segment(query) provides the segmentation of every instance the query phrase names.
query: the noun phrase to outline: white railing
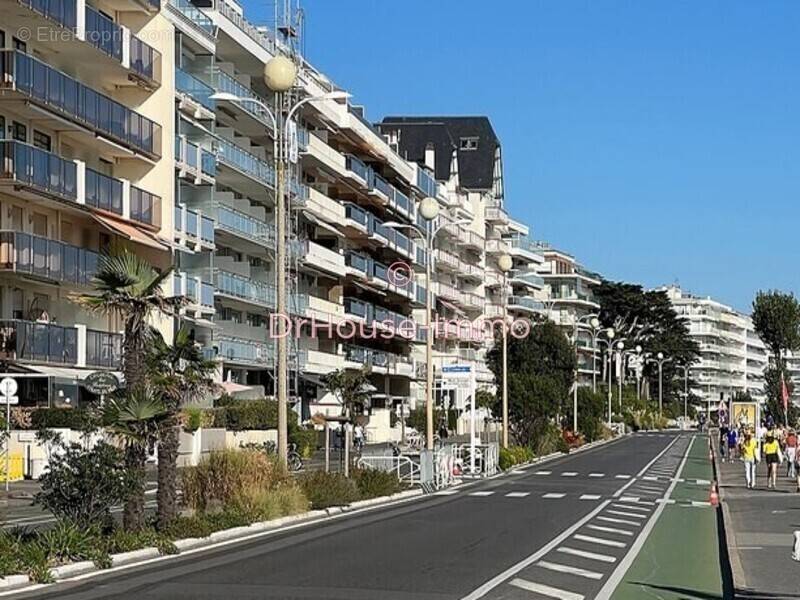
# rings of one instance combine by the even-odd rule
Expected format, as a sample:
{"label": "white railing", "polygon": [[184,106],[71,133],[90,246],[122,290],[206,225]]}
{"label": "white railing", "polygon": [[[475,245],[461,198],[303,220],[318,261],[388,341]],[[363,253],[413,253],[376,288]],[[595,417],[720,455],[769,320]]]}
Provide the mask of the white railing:
{"label": "white railing", "polygon": [[498,470],[498,447],[496,443],[484,444],[475,444],[474,470],[471,454],[471,445],[467,443],[451,445],[454,464],[465,476],[476,477],[488,477],[496,474]]}
{"label": "white railing", "polygon": [[358,459],[357,466],[395,473],[399,481],[412,485],[421,484],[421,474],[420,465],[412,460],[409,456],[400,456],[363,456]]}

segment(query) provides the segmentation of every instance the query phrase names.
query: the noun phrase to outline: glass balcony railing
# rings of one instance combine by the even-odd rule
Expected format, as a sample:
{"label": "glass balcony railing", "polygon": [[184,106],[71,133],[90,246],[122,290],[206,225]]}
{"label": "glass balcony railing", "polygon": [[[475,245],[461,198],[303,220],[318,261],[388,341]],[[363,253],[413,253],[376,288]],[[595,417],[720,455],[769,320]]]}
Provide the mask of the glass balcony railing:
{"label": "glass balcony railing", "polygon": [[518,236],[507,240],[509,244],[512,248],[517,248],[535,254],[541,254],[541,249],[538,243],[525,236]]}
{"label": "glass balcony railing", "polygon": [[533,298],[521,296],[509,296],[507,303],[509,307],[518,306],[534,311],[539,311],[544,310],[544,306],[542,302],[533,299]]}
{"label": "glass balcony railing", "polygon": [[390,198],[393,196],[392,192],[393,188],[385,179],[370,169],[369,174],[369,179],[368,183],[371,188]]}
{"label": "glass balcony railing", "polygon": [[269,114],[262,104],[270,106],[266,99],[257,94],[251,89],[223,71],[217,71],[214,75],[214,86],[217,91],[229,93],[239,98],[253,100],[236,103],[240,108],[253,116],[268,126],[272,127],[272,120]]}
{"label": "glass balcony railing", "polygon": [[77,2],[74,0],[19,0],[21,4],[53,21],[54,21],[67,28],[72,29],[77,28]]}
{"label": "glass balcony railing", "polygon": [[217,271],[215,275],[216,283],[216,290],[220,293],[247,301],[271,307],[275,306],[276,298],[276,291],[274,286],[260,282],[255,282],[247,278],[240,275],[224,271]]}
{"label": "glass balcony railing", "polygon": [[130,186],[130,219],[159,228],[161,224],[161,197],[134,186]]}
{"label": "glass balcony railing", "polygon": [[519,271],[513,274],[513,279],[519,280],[529,284],[533,286],[542,287],[544,286],[544,280],[541,276],[534,272],[526,271]]}
{"label": "glass balcony railing", "polygon": [[[169,0],[169,5],[178,11],[191,25],[200,30],[209,37],[213,37],[214,32],[214,28],[212,20],[187,0]],[[150,0],[151,3],[160,2],[160,0]]]}
{"label": "glass balcony railing", "polygon": [[217,11],[229,20],[249,37],[263,48],[274,54],[276,50],[275,40],[262,29],[249,22],[243,15],[240,10],[235,10],[223,0],[217,0],[214,4]]}
{"label": "glass balcony railing", "polygon": [[417,186],[423,193],[426,197],[436,197],[437,193],[437,184],[433,176],[426,170],[418,166],[417,171]]}
{"label": "glass balcony railing", "polygon": [[86,41],[100,50],[109,56],[121,62],[123,55],[123,36],[121,28],[111,19],[96,10],[90,6],[85,5],[85,23]]}
{"label": "glass balcony railing", "polygon": [[297,126],[297,136],[298,146],[301,151],[307,150],[309,142],[309,137],[310,135],[308,130],[301,126]]}
{"label": "glass balcony railing", "polygon": [[345,155],[347,171],[348,170],[352,172],[366,182],[369,180],[370,170],[364,162],[352,155]]}
{"label": "glass balcony railing", "polygon": [[214,300],[215,290],[214,285],[208,282],[201,281],[200,288],[200,305],[208,307],[214,307]]}
{"label": "glass balcony railing", "polygon": [[87,329],[86,334],[86,362],[87,366],[119,369],[122,365],[123,341],[123,335],[116,333],[105,332],[97,330]]}
{"label": "glass balcony railing", "polygon": [[401,192],[396,188],[392,187],[392,194],[390,194],[390,201],[400,210],[408,214],[412,213],[412,204],[410,198],[405,194]]}
{"label": "glass balcony railing", "polygon": [[270,245],[275,243],[275,233],[274,226],[258,220],[244,213],[223,205],[218,207],[217,216],[217,223],[220,228],[231,232],[237,235],[255,239],[261,243]]}
{"label": "glass balcony railing", "polygon": [[200,233],[201,241],[213,244],[214,242],[214,220],[208,217],[203,215],[201,218],[200,229]]}
{"label": "glass balcony railing", "polygon": [[275,179],[275,174],[272,166],[266,163],[259,158],[236,145],[222,138],[218,138],[218,159],[222,162],[232,167],[264,184],[274,187]]}
{"label": "glass balcony railing", "polygon": [[233,338],[220,338],[218,341],[219,352],[218,356],[227,361],[248,363],[255,364],[270,364],[273,359],[273,354],[271,346],[261,343]]}
{"label": "glass balcony railing", "polygon": [[85,203],[96,208],[112,212],[119,215],[123,215],[123,185],[122,181],[101,173],[89,168],[85,168]]}
{"label": "glass balcony railing", "polygon": [[43,323],[19,320],[1,320],[0,325],[0,354],[7,360],[18,360],[47,363],[73,365],[77,364],[78,350],[78,333],[76,327],[68,327],[47,323]]}
{"label": "glass balcony railing", "polygon": [[354,204],[350,203],[345,203],[345,214],[346,218],[354,221],[365,227],[368,226],[369,219],[367,211],[366,211]]}
{"label": "glass balcony railing", "polygon": [[0,270],[17,272],[51,281],[86,286],[91,284],[98,267],[99,255],[95,252],[36,235],[6,230],[0,232]]}
{"label": "glass balcony railing", "polygon": [[119,143],[153,157],[160,157],[161,126],[111,98],[79,82],[66,74],[27,54],[13,50],[5,50],[0,53],[0,87],[12,89],[28,97],[48,111],[93,130]]}
{"label": "glass balcony railing", "polygon": [[216,110],[216,101],[210,98],[215,92],[213,88],[198,78],[176,67],[175,72],[175,85],[177,90],[189,96],[206,108],[212,111]]}
{"label": "glass balcony railing", "polygon": [[360,318],[369,319],[371,307],[369,303],[350,297],[345,297],[343,298],[345,314],[352,315]]}
{"label": "glass balcony railing", "polygon": [[130,68],[139,75],[152,81],[160,79],[159,67],[161,59],[161,54],[156,50],[136,37],[131,36],[130,41]]}
{"label": "glass balcony railing", "polygon": [[15,183],[31,187],[43,193],[53,195],[76,202],[78,198],[77,183],[77,166],[75,162],[64,159],[54,154],[24,143],[6,140],[0,142],[0,164],[4,165],[0,173],[0,180],[8,180]]}
{"label": "glass balcony railing", "polygon": [[186,229],[185,233],[191,237],[197,237],[198,223],[198,215],[195,211],[187,210],[185,214],[186,214]]}
{"label": "glass balcony railing", "polygon": [[345,254],[345,262],[348,267],[355,269],[365,274],[366,274],[369,267],[369,259],[366,257],[356,252],[350,251]]}
{"label": "glass balcony railing", "polygon": [[215,154],[211,152],[201,148],[201,172],[206,175],[213,178],[216,174],[216,158]]}

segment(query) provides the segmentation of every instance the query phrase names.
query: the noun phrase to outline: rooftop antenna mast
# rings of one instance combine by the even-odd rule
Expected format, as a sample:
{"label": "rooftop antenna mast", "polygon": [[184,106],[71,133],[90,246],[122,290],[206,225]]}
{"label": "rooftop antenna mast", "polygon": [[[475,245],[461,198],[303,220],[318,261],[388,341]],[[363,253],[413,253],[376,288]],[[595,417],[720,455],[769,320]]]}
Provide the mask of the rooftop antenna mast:
{"label": "rooftop antenna mast", "polygon": [[285,45],[289,47],[296,53],[302,54],[302,40],[304,12],[300,5],[300,0],[275,0],[274,5],[275,13],[274,18],[276,32],[279,38]]}

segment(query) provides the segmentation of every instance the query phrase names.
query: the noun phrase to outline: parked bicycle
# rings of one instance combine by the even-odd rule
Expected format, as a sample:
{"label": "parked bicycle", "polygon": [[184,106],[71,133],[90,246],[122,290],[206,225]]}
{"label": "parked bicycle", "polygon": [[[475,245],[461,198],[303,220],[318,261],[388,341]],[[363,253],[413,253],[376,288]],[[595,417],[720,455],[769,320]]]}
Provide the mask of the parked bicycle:
{"label": "parked bicycle", "polygon": [[287,466],[290,471],[295,472],[299,471],[303,468],[304,464],[301,456],[297,449],[297,444],[291,442],[288,447],[287,460]]}

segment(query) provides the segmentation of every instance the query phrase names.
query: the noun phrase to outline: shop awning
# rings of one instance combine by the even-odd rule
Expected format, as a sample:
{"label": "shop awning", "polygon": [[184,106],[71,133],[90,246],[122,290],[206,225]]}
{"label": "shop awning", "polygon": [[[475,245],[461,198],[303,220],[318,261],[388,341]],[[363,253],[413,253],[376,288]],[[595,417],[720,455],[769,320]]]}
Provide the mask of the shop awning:
{"label": "shop awning", "polygon": [[[89,368],[85,369],[42,365],[26,365],[26,368],[33,372],[61,379],[77,381],[84,381],[88,375],[98,370]],[[117,378],[120,383],[124,383],[124,377],[121,372],[115,371],[113,373]]]}
{"label": "shop awning", "polygon": [[136,227],[136,226],[101,215],[93,214],[93,218],[102,226],[106,229],[115,234],[125,238],[133,242],[160,250],[168,250],[167,245],[158,240],[155,236]]}

